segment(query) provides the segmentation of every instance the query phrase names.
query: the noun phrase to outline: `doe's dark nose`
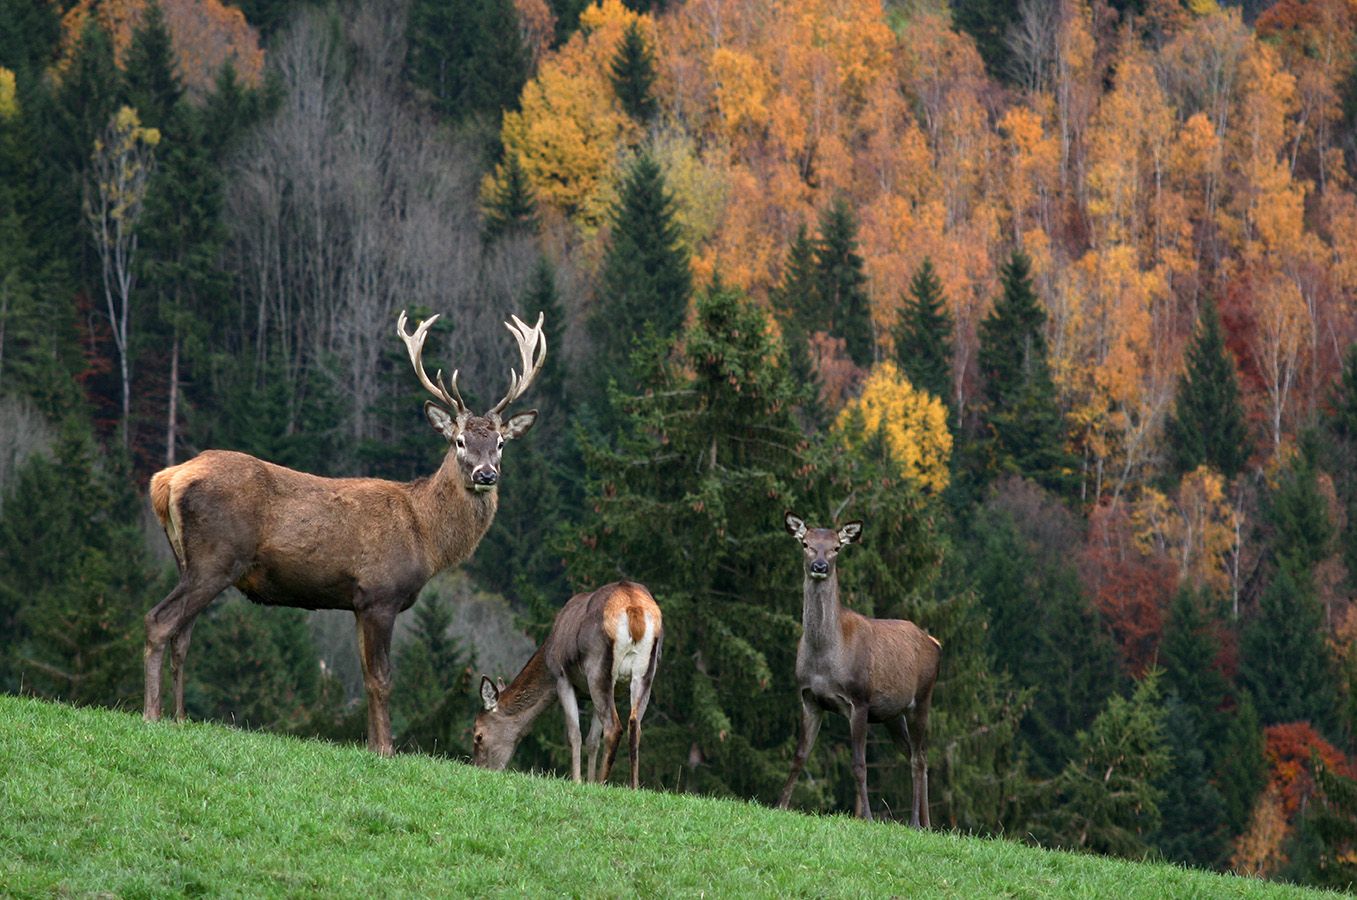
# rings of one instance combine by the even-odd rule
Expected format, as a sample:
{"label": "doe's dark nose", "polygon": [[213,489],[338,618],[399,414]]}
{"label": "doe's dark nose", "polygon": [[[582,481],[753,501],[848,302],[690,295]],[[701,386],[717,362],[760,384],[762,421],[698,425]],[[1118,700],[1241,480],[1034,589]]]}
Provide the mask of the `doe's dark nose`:
{"label": "doe's dark nose", "polygon": [[814,574],[828,574],[829,569],[828,562],[821,560],[815,560],[810,565],[810,571]]}
{"label": "doe's dark nose", "polygon": [[498,477],[498,473],[491,469],[479,469],[473,472],[472,477],[473,483],[480,485],[493,485],[497,483]]}

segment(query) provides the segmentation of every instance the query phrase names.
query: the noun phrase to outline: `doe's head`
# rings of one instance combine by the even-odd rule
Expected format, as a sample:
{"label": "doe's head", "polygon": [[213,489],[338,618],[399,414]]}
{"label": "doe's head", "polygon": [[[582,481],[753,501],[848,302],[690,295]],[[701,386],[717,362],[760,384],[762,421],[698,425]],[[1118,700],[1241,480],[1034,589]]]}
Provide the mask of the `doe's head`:
{"label": "doe's head", "polygon": [[499,706],[499,697],[504,688],[503,682],[494,683],[483,674],[480,689],[483,708],[476,716],[473,729],[472,761],[475,766],[498,771],[505,768],[516,747],[517,739],[513,729],[508,726],[508,718]]}
{"label": "doe's head", "polygon": [[859,542],[864,523],[857,520],[848,522],[836,531],[828,528],[809,528],[804,521],[788,510],[783,517],[786,530],[802,545],[806,575],[815,580],[828,579],[835,571],[836,556],[846,544]]}

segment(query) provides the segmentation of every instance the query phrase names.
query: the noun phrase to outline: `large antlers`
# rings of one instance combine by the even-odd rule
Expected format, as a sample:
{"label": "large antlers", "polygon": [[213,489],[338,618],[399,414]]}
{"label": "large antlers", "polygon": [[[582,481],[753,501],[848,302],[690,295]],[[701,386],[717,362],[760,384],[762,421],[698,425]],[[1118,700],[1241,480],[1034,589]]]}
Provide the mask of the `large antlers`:
{"label": "large antlers", "polygon": [[[543,332],[544,314],[540,311],[537,322],[530,328],[514,314],[505,325],[515,337],[524,374],[520,375],[511,368],[509,392],[487,412],[487,416],[497,415],[526,391],[544,364],[546,353],[546,339]],[[443,404],[458,414],[469,412],[457,389],[458,370],[453,371],[450,389],[444,386],[441,369],[431,382],[422,364],[422,351],[429,329],[440,316],[436,314],[419,323],[413,333],[406,332],[407,315],[403,310],[398,319],[397,330],[406,347],[417,376],[422,386]]]}
{"label": "large antlers", "polygon": [[540,312],[536,324],[530,328],[515,315],[511,315],[511,321],[504,324],[514,336],[520,353],[521,364],[524,374],[520,375],[511,369],[511,381],[508,393],[490,409],[487,415],[497,415],[525,392],[541,369],[544,363],[546,354],[546,339],[543,331],[544,313]]}
{"label": "large antlers", "polygon": [[457,389],[458,370],[454,371],[451,381],[451,391],[443,385],[441,369],[436,374],[436,384],[429,379],[422,364],[422,351],[429,329],[440,316],[436,314],[418,324],[413,334],[407,333],[405,328],[407,317],[404,309],[399,316],[397,326],[398,334],[406,345],[408,353],[421,385],[450,410],[459,415],[468,411]]}

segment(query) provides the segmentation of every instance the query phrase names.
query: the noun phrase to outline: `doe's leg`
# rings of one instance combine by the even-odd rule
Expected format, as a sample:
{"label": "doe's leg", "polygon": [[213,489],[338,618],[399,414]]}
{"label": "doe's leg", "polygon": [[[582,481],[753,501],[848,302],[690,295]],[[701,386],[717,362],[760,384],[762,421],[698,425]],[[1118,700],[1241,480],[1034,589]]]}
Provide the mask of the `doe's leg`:
{"label": "doe's leg", "polygon": [[577,783],[581,781],[581,740],[578,703],[574,690],[567,677],[561,676],[557,681],[557,691],[564,717],[567,738],[571,752],[571,778]]}
{"label": "doe's leg", "polygon": [[783,809],[788,808],[795,784],[814,745],[822,720],[823,712],[811,697],[808,691],[802,690],[802,724],[797,748],[794,755],[791,770],[780,795],[777,806]]}

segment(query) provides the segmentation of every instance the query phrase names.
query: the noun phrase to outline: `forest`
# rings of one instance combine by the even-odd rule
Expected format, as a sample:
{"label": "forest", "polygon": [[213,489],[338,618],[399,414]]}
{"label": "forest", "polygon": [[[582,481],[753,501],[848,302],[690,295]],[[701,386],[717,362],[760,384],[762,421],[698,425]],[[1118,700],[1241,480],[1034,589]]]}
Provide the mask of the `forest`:
{"label": "forest", "polygon": [[[423,397],[394,323],[438,314],[425,364],[461,374],[462,395],[477,409],[501,395],[514,357],[502,321],[545,313],[549,357],[524,403],[541,411],[531,435],[505,449],[499,515],[468,564],[435,580],[401,621],[392,705],[399,749],[466,759],[480,672],[511,678],[570,594],[625,577],[647,584],[664,611],[667,636],[639,763],[644,787],[773,801],[789,768],[801,711],[793,672],[801,611],[801,556],[781,525],[787,509],[817,525],[863,520],[863,540],[839,559],[844,602],[867,615],[913,619],[944,647],[930,736],[932,823],[963,832],[1343,888],[1357,884],[1357,483],[1357,6],[1355,0],[599,0],[0,0],[0,690],[89,705],[140,708],[145,613],[175,584],[175,563],[145,496],[151,474],[210,448],[236,449],[313,474],[413,480],[433,473],[447,447],[420,414]],[[257,607],[228,591],[199,622],[186,695],[192,717],[338,741],[362,741],[365,718],[351,615]],[[792,800],[802,811],[847,811],[853,800],[846,722],[832,715]],[[890,819],[907,809],[909,767],[882,734],[868,745],[872,804]],[[516,767],[561,773],[567,757],[558,713],[518,749]]]}

